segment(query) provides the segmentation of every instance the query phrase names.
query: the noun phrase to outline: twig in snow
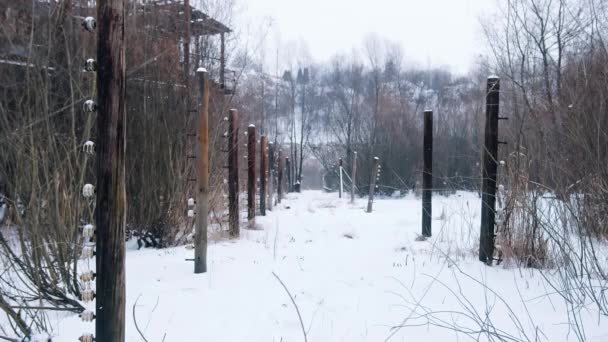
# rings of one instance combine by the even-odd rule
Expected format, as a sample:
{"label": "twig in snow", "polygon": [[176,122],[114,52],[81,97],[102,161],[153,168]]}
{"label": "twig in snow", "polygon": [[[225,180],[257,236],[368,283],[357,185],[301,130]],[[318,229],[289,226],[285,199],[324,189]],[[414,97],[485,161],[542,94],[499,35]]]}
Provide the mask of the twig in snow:
{"label": "twig in snow", "polygon": [[290,298],[294,306],[298,316],[301,326],[302,332],[304,337],[304,341],[307,342],[307,334],[304,325],[302,317],[298,307],[292,295],[286,286],[283,282],[275,272],[272,272],[273,276],[278,280]]}
{"label": "twig in snow", "polygon": [[132,308],[134,324],[137,331],[142,339],[146,342],[148,342],[148,341],[143,334],[139,327],[137,323],[136,317],[136,313],[135,309],[138,301],[141,296],[141,293],[137,298]]}

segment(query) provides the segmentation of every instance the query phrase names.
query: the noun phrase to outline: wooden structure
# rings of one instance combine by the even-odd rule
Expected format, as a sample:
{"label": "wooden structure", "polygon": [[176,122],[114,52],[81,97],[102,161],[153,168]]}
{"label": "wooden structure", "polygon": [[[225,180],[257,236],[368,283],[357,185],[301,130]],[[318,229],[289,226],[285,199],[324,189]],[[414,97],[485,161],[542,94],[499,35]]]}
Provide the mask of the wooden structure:
{"label": "wooden structure", "polygon": [[126,0],[97,0],[98,34],[98,46],[97,55],[98,67],[97,78],[98,106],[97,125],[98,131],[96,157],[97,179],[95,221],[97,237],[96,244],[96,328],[95,337],[97,341],[125,342],[125,245],[126,207],[125,173],[126,163],[126,85],[125,32]]}
{"label": "wooden structure", "polygon": [[350,193],[351,199],[351,203],[355,203],[356,182],[357,170],[357,153],[356,150],[353,154],[351,177],[351,195]]}
{"label": "wooden structure", "polygon": [[483,154],[482,177],[482,199],[480,237],[479,260],[488,264],[492,264],[494,252],[495,227],[496,184],[498,160],[498,142],[499,98],[500,83],[499,78],[495,76],[490,76],[487,81],[486,104],[486,113],[485,132]]}
{"label": "wooden structure", "polygon": [[228,150],[228,198],[229,202],[228,206],[229,216],[229,235],[232,237],[238,237],[240,232],[239,223],[239,196],[238,159],[238,139],[239,133],[238,112],[234,109],[229,110]]}
{"label": "wooden structure", "polygon": [[282,198],[283,182],[283,153],[282,149],[279,149],[277,159],[277,194],[278,198],[276,202],[281,203]]}
{"label": "wooden structure", "polygon": [[267,137],[263,134],[260,139],[260,162],[259,187],[260,209],[260,214],[265,217],[266,213],[266,204],[267,184],[268,176],[267,172],[268,168],[268,160]]}
{"label": "wooden structure", "polygon": [[247,168],[248,172],[247,193],[247,197],[248,201],[247,205],[248,211],[247,210],[248,216],[247,216],[250,228],[254,225],[255,221],[256,207],[255,203],[256,183],[256,169],[255,171],[256,163],[256,127],[253,125],[249,125],[247,133],[248,137],[248,145],[247,143],[248,150],[247,159],[248,163]]}
{"label": "wooden structure", "polygon": [[374,156],[372,164],[372,168],[370,176],[369,191],[368,198],[367,213],[371,213],[373,209],[373,203],[375,191],[376,187],[377,189],[376,181],[378,180],[379,174],[379,158]]}
{"label": "wooden structure", "polygon": [[432,174],[433,138],[433,112],[430,110],[424,110],[424,127],[423,150],[423,157],[424,161],[423,170],[422,201],[422,237],[430,237],[432,234],[432,198],[433,178]]}
{"label": "wooden structure", "polygon": [[196,166],[197,174],[196,180],[197,184],[196,199],[196,215],[194,244],[195,248],[194,269],[194,273],[203,273],[207,271],[207,223],[209,208],[209,140],[208,136],[209,126],[209,85],[207,75],[207,71],[201,68],[197,73],[199,84],[200,101],[198,122]]}

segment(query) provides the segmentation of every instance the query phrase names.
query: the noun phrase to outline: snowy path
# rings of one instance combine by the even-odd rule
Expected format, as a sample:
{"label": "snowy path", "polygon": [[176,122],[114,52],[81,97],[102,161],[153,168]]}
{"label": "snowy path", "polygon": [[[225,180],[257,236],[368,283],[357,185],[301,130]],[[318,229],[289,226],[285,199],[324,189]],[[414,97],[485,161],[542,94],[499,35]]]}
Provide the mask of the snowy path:
{"label": "snowy path", "polygon": [[[449,197],[434,196],[433,238],[423,242],[415,242],[420,228],[420,200],[413,198],[376,200],[374,213],[368,214],[363,211],[365,200],[361,199],[353,206],[345,199],[339,200],[336,194],[306,192],[299,195],[289,195],[279,209],[258,220],[261,231],[243,230],[241,240],[217,242],[209,247],[209,273],[194,276],[191,263],[183,260],[192,257],[193,251],[182,247],[163,250],[129,251],[127,260],[127,342],[143,341],[135,329],[132,309],[137,299],[135,308],[137,323],[148,341],[288,342],[304,340],[296,312],[287,294],[271,273],[275,272],[285,283],[301,310],[309,341],[422,341],[457,341],[455,332],[426,325],[427,320],[411,313],[411,309],[419,300],[418,313],[423,309],[464,311],[454,295],[461,291],[483,317],[488,303],[491,317],[499,327],[516,335],[507,307],[481,285],[486,284],[504,298],[528,334],[533,331],[527,311],[550,341],[565,341],[568,330],[562,301],[556,297],[551,300],[541,275],[526,270],[485,267],[474,258],[478,234],[479,200],[475,194],[462,193]],[[81,323],[76,317],[66,317],[54,328],[59,341],[75,341],[82,332],[92,332],[92,324]],[[608,341],[608,327],[590,323],[587,332],[590,341]],[[450,313],[449,322],[473,327],[472,322]],[[404,323],[417,326],[395,330],[390,327]],[[458,266],[443,256],[448,253]],[[594,322],[593,312],[589,312],[589,321]]]}

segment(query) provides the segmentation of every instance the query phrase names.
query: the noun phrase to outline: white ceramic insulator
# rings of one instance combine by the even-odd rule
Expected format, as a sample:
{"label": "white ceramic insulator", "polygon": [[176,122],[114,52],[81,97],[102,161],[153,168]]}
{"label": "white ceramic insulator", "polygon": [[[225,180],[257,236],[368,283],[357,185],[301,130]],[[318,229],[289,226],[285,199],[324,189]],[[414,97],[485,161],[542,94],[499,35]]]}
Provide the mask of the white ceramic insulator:
{"label": "white ceramic insulator", "polygon": [[92,100],[86,100],[84,103],[84,109],[85,111],[90,113],[95,111],[97,107],[96,103]]}
{"label": "white ceramic insulator", "polygon": [[84,152],[89,154],[93,154],[95,150],[95,145],[93,141],[86,141],[83,146],[83,150]]}
{"label": "white ceramic insulator", "polygon": [[194,210],[188,210],[187,215],[188,217],[193,218],[195,215]]}
{"label": "white ceramic insulator", "polygon": [[84,197],[92,197],[94,194],[94,186],[91,184],[85,184],[83,187],[83,192],[82,192]]}
{"label": "white ceramic insulator", "polygon": [[96,20],[94,17],[88,16],[90,17],[86,17],[83,21],[83,25],[84,27],[87,31],[91,31],[95,30],[96,26]]}
{"label": "white ceramic insulator", "polygon": [[95,273],[92,271],[81,273],[79,277],[82,282],[87,282],[91,281],[95,279]]}
{"label": "white ceramic insulator", "polygon": [[88,224],[83,227],[83,236],[85,240],[89,240],[93,237],[95,230],[94,226],[92,224]]}
{"label": "white ceramic insulator", "polygon": [[94,342],[95,340],[95,339],[93,335],[94,334],[90,334],[86,333],[88,334],[83,334],[83,335],[79,337],[79,342]]}
{"label": "white ceramic insulator", "polygon": [[81,300],[84,302],[90,302],[94,300],[95,298],[95,291],[91,290],[83,290],[81,296]]}
{"label": "white ceramic insulator", "polygon": [[95,251],[94,247],[90,246],[84,246],[81,253],[81,258],[83,259],[87,259],[91,258],[95,255]]}
{"label": "white ceramic insulator", "polygon": [[94,320],[95,319],[95,315],[92,311],[88,310],[84,310],[80,315],[81,320],[85,322],[90,322]]}

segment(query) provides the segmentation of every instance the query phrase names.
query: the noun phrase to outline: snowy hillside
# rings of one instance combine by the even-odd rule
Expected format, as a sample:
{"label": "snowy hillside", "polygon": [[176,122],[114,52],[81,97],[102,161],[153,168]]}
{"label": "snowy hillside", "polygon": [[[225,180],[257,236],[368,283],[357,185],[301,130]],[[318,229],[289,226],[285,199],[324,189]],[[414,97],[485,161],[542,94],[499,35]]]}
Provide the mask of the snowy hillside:
{"label": "snowy hillside", "polygon": [[[211,242],[209,249],[209,273],[197,275],[192,274],[192,250],[182,247],[172,249],[131,251],[127,252],[127,342],[145,341],[136,330],[141,331],[147,341],[208,341],[237,342],[304,341],[301,324],[288,294],[274,275],[278,276],[293,296],[301,314],[308,341],[468,341],[464,333],[484,341],[488,338],[478,331],[492,330],[506,341],[508,335],[534,340],[537,335],[549,341],[567,341],[569,330],[563,300],[555,295],[539,272],[528,269],[488,267],[476,260],[480,204],[477,194],[460,192],[450,197],[434,196],[433,238],[427,241],[416,241],[420,227],[421,211],[420,200],[412,196],[401,199],[382,199],[375,202],[374,213],[364,213],[365,199],[359,199],[354,206],[332,194],[305,192],[301,194],[290,194],[277,210],[257,219],[259,230],[243,230],[241,240]],[[74,316],[53,318],[55,341],[74,341],[91,326]],[[608,341],[608,326],[597,326],[597,313],[590,309],[585,315],[588,341]],[[464,332],[458,333],[428,324],[430,319],[437,325],[454,325]],[[475,314],[484,326],[476,325]]]}

